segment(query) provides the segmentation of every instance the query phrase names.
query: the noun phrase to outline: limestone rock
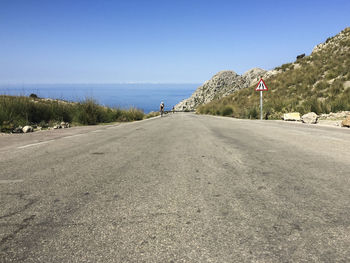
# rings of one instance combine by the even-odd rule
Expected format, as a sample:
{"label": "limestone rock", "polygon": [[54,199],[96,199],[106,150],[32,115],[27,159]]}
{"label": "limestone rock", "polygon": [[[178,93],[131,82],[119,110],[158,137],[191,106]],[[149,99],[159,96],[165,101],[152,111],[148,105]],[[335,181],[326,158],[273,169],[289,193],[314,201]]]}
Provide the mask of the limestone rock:
{"label": "limestone rock", "polygon": [[350,117],[349,115],[346,119],[341,122],[341,126],[343,127],[347,127],[350,128]]}
{"label": "limestone rock", "polygon": [[334,47],[340,44],[338,43],[343,40],[347,40],[349,36],[350,32],[350,27],[347,27],[340,33],[333,37],[329,38],[323,43],[319,44],[320,45],[315,46],[312,52],[312,55],[322,51],[329,47]]}
{"label": "limestone rock", "polygon": [[175,106],[175,110],[185,111],[188,110],[192,110],[196,109],[199,105],[208,103],[215,99],[219,99],[241,89],[249,87],[254,84],[258,82],[261,76],[266,76],[267,71],[259,68],[255,68],[246,72],[242,75],[239,75],[233,71],[221,71],[214,75],[211,79],[207,81],[194,92],[191,97],[182,101]]}
{"label": "limestone rock", "polygon": [[12,132],[15,133],[23,133],[23,129],[22,131],[23,127],[21,126],[17,126],[19,127],[14,128]]}
{"label": "limestone rock", "polygon": [[342,111],[334,113],[332,112],[328,114],[321,114],[320,119],[325,120],[342,120],[348,117],[349,115],[350,117],[350,111]]}
{"label": "limestone rock", "polygon": [[303,123],[312,124],[316,124],[318,121],[318,116],[317,114],[313,112],[308,112],[310,113],[304,114],[301,118],[301,119]]}
{"label": "limestone rock", "polygon": [[300,113],[298,112],[294,112],[292,113],[288,113],[284,114],[282,119],[285,121],[299,121],[301,120]]}
{"label": "limestone rock", "polygon": [[68,122],[61,122],[60,126],[63,128],[69,128],[70,126]]}
{"label": "limestone rock", "polygon": [[266,72],[265,70],[258,68],[254,68],[250,70],[249,70],[242,75],[242,76],[246,81],[248,85],[248,87],[255,83],[258,83],[261,77],[265,76]]}
{"label": "limestone rock", "polygon": [[62,122],[58,124],[57,122],[57,124],[53,126],[53,129],[69,128],[70,128],[70,124],[67,122]]}
{"label": "limestone rock", "polygon": [[33,127],[26,125],[28,126],[24,126],[22,129],[23,133],[33,132],[33,130],[34,132]]}

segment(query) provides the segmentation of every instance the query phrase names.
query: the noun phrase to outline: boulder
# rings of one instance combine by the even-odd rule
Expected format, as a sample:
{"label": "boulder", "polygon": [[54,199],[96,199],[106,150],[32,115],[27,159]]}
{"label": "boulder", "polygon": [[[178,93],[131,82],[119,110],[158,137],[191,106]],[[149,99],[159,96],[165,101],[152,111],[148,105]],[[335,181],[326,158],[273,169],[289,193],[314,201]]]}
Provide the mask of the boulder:
{"label": "boulder", "polygon": [[316,124],[318,121],[318,116],[317,114],[313,112],[308,112],[310,113],[304,114],[301,118],[301,119],[303,123],[312,124]]}
{"label": "boulder", "polygon": [[301,59],[305,57],[305,52],[304,54],[299,55],[295,58],[298,59],[296,60]]}
{"label": "boulder", "polygon": [[14,128],[12,132],[15,133],[23,133],[23,132],[22,128],[23,130],[22,126],[17,126],[19,127]]}
{"label": "boulder", "polygon": [[63,127],[59,124],[55,125],[54,124],[53,129],[61,129]]}
{"label": "boulder", "polygon": [[69,128],[70,126],[71,125],[67,122],[61,122],[60,126],[63,128]]}
{"label": "boulder", "polygon": [[332,112],[328,114],[321,114],[320,119],[327,120],[343,120],[343,119],[348,117],[349,115],[350,117],[350,111],[342,111],[334,113]]}
{"label": "boulder", "polygon": [[28,126],[24,126],[22,129],[23,133],[33,132],[33,127],[26,125]]}
{"label": "boulder", "polygon": [[294,112],[292,113],[287,113],[283,115],[282,119],[285,121],[299,121],[301,120],[300,113],[298,112]]}
{"label": "boulder", "polygon": [[343,127],[347,127],[350,128],[350,117],[349,115],[346,119],[341,122],[341,126]]}

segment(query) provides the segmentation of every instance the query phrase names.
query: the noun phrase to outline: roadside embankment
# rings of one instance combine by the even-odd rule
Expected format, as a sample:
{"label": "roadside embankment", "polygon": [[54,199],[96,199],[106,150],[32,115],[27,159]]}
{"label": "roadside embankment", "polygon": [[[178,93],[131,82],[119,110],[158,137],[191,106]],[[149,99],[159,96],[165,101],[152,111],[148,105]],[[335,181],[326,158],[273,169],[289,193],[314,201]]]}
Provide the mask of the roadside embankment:
{"label": "roadside embankment", "polygon": [[[92,99],[87,99],[80,102],[69,102],[60,100],[46,99],[38,98],[34,93],[31,97],[19,96],[10,96],[0,95],[0,131],[10,133],[15,132],[20,133],[22,132],[53,128],[67,128],[73,125],[93,125],[101,123],[124,122],[139,120],[149,117],[142,110],[134,108],[124,109],[101,106]],[[152,116],[157,114],[152,113]],[[29,128],[25,126],[30,126]]]}
{"label": "roadside embankment", "polygon": [[301,116],[302,115],[298,112],[294,112],[288,113],[283,114],[282,119],[282,120],[287,121],[292,121],[301,122],[307,124],[318,124],[330,126],[346,127],[350,128],[350,111],[342,111],[334,113],[332,112],[328,114],[322,114],[318,115],[314,112],[310,112],[305,114]]}

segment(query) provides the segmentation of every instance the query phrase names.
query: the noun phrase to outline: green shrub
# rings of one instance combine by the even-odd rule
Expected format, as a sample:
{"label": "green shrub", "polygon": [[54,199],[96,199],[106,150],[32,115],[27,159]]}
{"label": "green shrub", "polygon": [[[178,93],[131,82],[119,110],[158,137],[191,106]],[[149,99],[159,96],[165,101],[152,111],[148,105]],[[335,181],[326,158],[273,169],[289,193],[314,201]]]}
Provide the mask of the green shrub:
{"label": "green shrub", "polygon": [[260,111],[261,110],[257,109],[257,107],[251,107],[253,108],[249,108],[247,112],[247,118],[252,119],[258,119]]}
{"label": "green shrub", "polygon": [[347,89],[346,91],[342,93],[342,94],[332,101],[330,103],[331,111],[333,112],[342,111],[344,110],[349,111],[350,109],[350,89]]}
{"label": "green shrub", "polygon": [[146,119],[158,116],[160,115],[160,112],[159,111],[155,112],[151,111],[153,112],[148,113],[145,117]]}
{"label": "green shrub", "polygon": [[332,84],[329,90],[331,98],[332,97],[334,97],[341,93],[343,90],[343,81],[339,79],[336,79]]}
{"label": "green shrub", "polygon": [[324,81],[321,81],[317,83],[315,87],[318,91],[327,89],[329,86],[328,82]]}
{"label": "green shrub", "polygon": [[79,103],[70,103],[61,101],[34,99],[26,97],[8,96],[0,96],[0,129],[7,131],[13,126],[38,124],[43,127],[47,127],[48,122],[52,124],[63,121],[68,122],[73,122],[79,124],[90,125],[100,123],[106,123],[116,121],[130,121],[143,119],[144,115],[143,111],[133,108],[126,110],[117,109],[104,107],[97,104],[97,102],[92,99],[87,99]]}
{"label": "green shrub", "polygon": [[345,100],[341,98],[339,98],[335,100],[331,103],[331,111],[334,112],[346,110],[348,109],[348,102]]}
{"label": "green shrub", "polygon": [[140,110],[135,108],[131,108],[127,110],[122,114],[123,121],[129,121],[138,120],[142,120],[144,116],[144,115],[143,111]]}
{"label": "green shrub", "polygon": [[35,94],[33,93],[28,96],[31,98],[37,99],[39,97]]}
{"label": "green shrub", "polygon": [[232,107],[228,106],[225,106],[222,110],[221,115],[224,116],[232,116],[233,112],[233,111]]}

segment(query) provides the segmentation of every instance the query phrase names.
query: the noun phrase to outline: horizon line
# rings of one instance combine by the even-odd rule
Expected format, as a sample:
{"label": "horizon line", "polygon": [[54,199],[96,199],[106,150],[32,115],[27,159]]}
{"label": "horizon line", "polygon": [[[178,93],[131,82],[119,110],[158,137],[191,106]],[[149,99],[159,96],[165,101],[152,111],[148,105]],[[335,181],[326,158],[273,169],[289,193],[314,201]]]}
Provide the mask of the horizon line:
{"label": "horizon line", "polygon": [[110,85],[123,84],[121,85],[130,84],[200,84],[205,82],[11,82],[7,82],[1,83],[0,81],[0,85]]}

